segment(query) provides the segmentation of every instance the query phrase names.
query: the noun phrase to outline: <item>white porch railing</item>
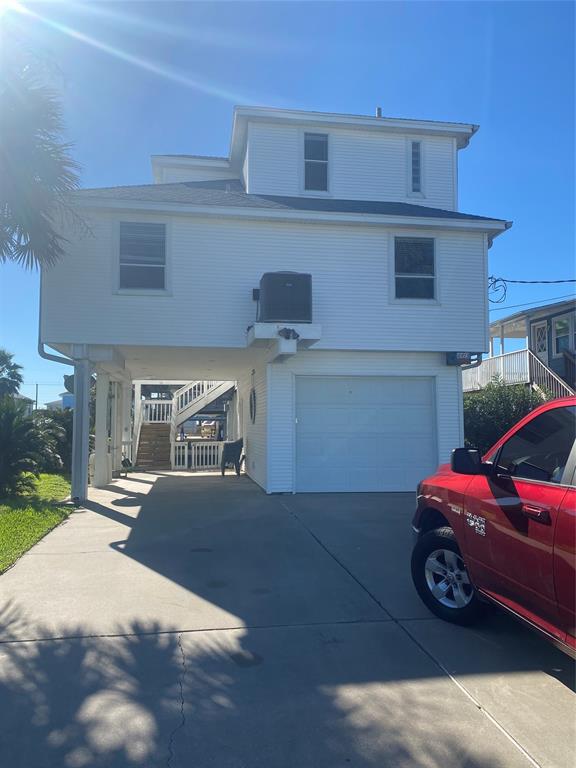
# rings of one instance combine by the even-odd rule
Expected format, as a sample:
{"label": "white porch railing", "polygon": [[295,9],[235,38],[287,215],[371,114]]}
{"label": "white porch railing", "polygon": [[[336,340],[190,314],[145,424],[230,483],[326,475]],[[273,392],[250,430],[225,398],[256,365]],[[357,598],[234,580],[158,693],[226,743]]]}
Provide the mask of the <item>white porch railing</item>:
{"label": "white porch railing", "polygon": [[463,390],[467,392],[482,389],[496,377],[500,378],[507,384],[530,384],[555,397],[564,397],[574,394],[571,388],[539,359],[531,350],[525,349],[485,359],[478,367],[462,370]]}
{"label": "white porch railing", "polygon": [[143,422],[150,423],[170,423],[172,415],[172,401],[151,399],[147,400],[143,400],[141,406]]}
{"label": "white porch railing", "polygon": [[136,420],[133,429],[133,436],[130,459],[134,465],[136,463],[138,453],[139,443],[142,423],[143,415],[142,408],[137,413]]}
{"label": "white porch railing", "polygon": [[186,441],[172,441],[171,446],[171,455],[172,469],[177,470],[183,470],[190,469],[194,470],[205,469],[216,469],[220,467],[222,452],[223,441],[193,441],[189,443]]}

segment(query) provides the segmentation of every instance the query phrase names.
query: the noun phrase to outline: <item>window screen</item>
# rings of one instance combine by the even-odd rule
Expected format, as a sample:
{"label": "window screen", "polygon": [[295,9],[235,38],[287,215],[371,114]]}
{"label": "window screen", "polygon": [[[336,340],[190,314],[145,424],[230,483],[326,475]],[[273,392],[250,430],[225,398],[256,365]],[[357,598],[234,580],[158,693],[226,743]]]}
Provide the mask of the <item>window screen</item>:
{"label": "window screen", "polygon": [[129,289],[165,289],[165,281],[166,224],[153,223],[120,222],[120,288]]}
{"label": "window screen", "polygon": [[395,298],[435,299],[435,267],[434,240],[430,238],[395,238]]}

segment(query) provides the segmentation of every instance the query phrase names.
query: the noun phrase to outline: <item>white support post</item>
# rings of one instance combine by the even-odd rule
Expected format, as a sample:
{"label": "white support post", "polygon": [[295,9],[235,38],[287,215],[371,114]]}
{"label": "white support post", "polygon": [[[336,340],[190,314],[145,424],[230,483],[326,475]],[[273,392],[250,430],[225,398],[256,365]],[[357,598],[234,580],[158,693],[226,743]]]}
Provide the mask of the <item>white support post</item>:
{"label": "white support post", "polygon": [[121,432],[122,450],[131,461],[134,462],[132,454],[132,445],[128,445],[133,439],[131,419],[132,403],[132,385],[123,383],[121,386],[122,392],[121,426],[122,426]]}
{"label": "white support post", "polygon": [[141,394],[142,384],[139,382],[135,382],[134,387],[134,424],[138,423],[142,406],[141,399]]}
{"label": "white support post", "polygon": [[122,388],[119,382],[112,382],[111,387],[111,436],[112,472],[121,470],[122,447],[121,445],[122,439]]}
{"label": "white support post", "polygon": [[491,334],[490,337],[490,345],[489,354],[490,358],[494,357],[494,338]]}
{"label": "white support post", "polygon": [[505,352],[505,345],[504,326],[502,323],[500,326],[500,347],[501,345],[500,353],[502,356]]}
{"label": "white support post", "polygon": [[95,451],[94,474],[93,483],[95,487],[101,487],[107,485],[111,479],[109,475],[108,440],[108,404],[110,379],[108,374],[104,372],[98,372],[97,376],[96,393],[95,441]]}
{"label": "white support post", "polygon": [[91,366],[88,359],[75,360],[74,371],[74,398],[73,421],[73,438],[71,472],[72,476],[71,495],[74,500],[80,503],[87,499],[88,483],[89,441],[89,411],[91,372]]}

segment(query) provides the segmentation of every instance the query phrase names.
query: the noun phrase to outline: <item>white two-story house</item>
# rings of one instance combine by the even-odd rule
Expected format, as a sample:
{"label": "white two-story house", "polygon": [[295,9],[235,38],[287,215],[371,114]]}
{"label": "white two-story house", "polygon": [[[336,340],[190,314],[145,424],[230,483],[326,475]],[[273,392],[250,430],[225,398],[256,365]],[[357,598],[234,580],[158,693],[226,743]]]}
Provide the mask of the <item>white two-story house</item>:
{"label": "white two-story house", "polygon": [[[487,259],[492,240],[511,225],[507,221],[458,211],[458,156],[478,129],[476,125],[259,108],[238,107],[234,111],[229,157],[161,155],[152,157],[153,184],[82,190],[73,199],[86,226],[70,228],[66,259],[41,274],[41,349],[48,347],[74,364],[76,385],[74,468],[74,495],[85,497],[88,454],[87,403],[90,371],[98,375],[95,484],[106,482],[106,411],[117,466],[120,444],[132,439],[132,383],[146,381],[236,381],[236,436],[244,438],[247,474],[267,492],[410,491],[463,441],[461,370],[446,353],[488,350]],[[263,275],[280,271],[311,276],[311,312],[283,308],[263,316],[257,291]]]}

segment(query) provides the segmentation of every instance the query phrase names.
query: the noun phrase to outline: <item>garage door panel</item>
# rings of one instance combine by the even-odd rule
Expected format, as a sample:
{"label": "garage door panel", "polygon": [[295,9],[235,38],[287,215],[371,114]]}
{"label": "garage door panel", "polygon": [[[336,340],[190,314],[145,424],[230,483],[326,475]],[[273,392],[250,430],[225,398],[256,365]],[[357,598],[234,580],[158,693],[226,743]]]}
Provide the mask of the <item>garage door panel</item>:
{"label": "garage door panel", "polygon": [[432,378],[386,377],[297,377],[296,384],[296,491],[367,491],[414,490],[418,481],[433,471],[437,465],[436,456],[434,390]]}

